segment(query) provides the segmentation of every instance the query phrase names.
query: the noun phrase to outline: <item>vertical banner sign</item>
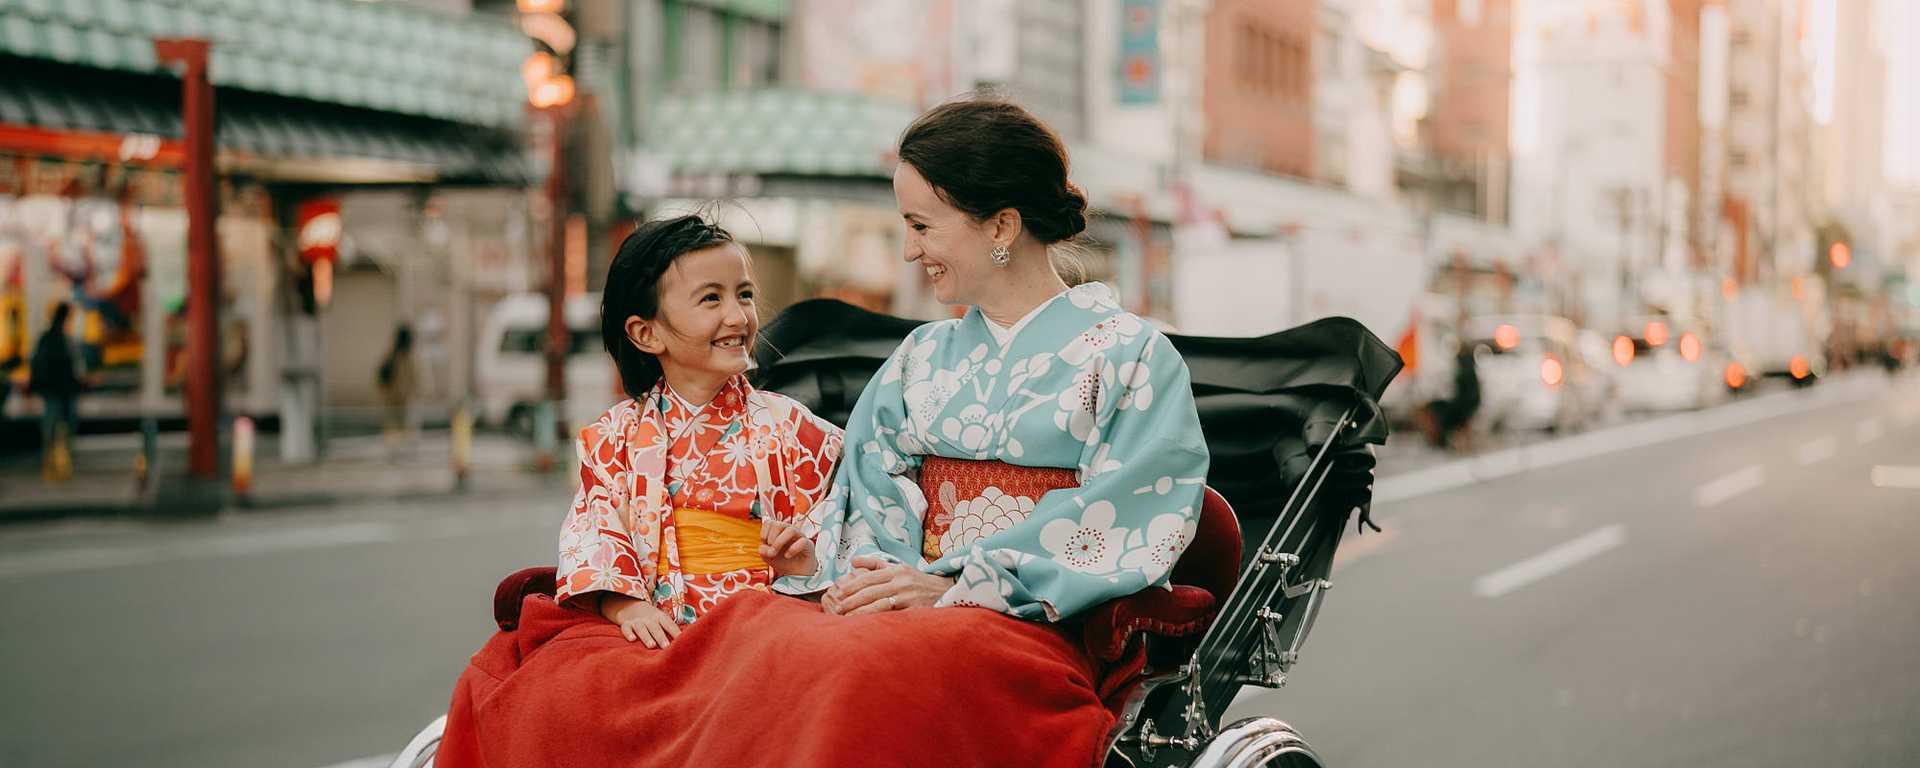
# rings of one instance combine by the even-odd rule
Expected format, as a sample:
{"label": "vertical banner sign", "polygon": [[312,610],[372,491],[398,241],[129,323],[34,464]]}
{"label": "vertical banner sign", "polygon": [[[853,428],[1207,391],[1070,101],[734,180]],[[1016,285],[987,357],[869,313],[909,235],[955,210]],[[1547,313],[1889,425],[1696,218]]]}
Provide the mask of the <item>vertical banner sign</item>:
{"label": "vertical banner sign", "polygon": [[1161,0],[1122,0],[1118,82],[1119,103],[1127,105],[1150,105],[1159,103],[1161,77],[1160,32]]}

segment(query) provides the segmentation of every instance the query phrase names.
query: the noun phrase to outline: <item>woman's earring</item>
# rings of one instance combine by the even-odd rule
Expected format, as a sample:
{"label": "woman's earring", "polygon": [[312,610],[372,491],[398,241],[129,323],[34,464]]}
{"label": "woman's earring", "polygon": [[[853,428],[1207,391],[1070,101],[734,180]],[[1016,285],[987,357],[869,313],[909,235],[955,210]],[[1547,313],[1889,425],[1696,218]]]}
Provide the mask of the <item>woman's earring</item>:
{"label": "woman's earring", "polygon": [[995,247],[990,253],[990,257],[994,266],[1004,268],[1010,263],[1011,251],[1006,245],[1000,245]]}

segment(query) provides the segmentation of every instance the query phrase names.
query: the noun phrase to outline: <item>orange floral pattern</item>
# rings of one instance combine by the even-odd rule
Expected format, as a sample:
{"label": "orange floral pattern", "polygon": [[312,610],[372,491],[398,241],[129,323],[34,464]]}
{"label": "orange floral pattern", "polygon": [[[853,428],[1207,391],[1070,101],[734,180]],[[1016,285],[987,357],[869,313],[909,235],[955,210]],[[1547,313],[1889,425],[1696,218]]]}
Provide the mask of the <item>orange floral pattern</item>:
{"label": "orange floral pattern", "polygon": [[558,593],[561,600],[602,590],[651,601],[682,624],[689,624],[731,594],[750,589],[766,590],[773,577],[768,568],[699,575],[682,573],[672,509],[692,507],[750,519],[768,515],[798,522],[805,521],[807,511],[825,496],[841,447],[841,430],[784,395],[757,391],[738,375],[726,383],[708,406],[691,412],[660,384],[642,398],[622,400],[581,432],[575,447],[580,461],[580,484],[560,537]]}

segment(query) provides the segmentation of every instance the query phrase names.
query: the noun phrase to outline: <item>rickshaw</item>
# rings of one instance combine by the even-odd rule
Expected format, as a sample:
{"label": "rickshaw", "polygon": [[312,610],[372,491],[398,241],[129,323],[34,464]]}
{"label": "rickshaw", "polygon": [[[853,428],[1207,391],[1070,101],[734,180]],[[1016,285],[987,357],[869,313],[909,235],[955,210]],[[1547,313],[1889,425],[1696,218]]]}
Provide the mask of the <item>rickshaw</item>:
{"label": "rickshaw", "polygon": [[[1109,768],[1320,766],[1323,762],[1296,729],[1272,717],[1252,717],[1221,725],[1223,715],[1244,687],[1279,688],[1295,665],[1328,593],[1334,554],[1350,520],[1361,533],[1369,526],[1375,446],[1384,444],[1389,430],[1377,400],[1403,365],[1396,353],[1355,320],[1332,317],[1260,338],[1221,338],[1169,335],[1191,370],[1192,389],[1212,459],[1205,501],[1195,538],[1172,569],[1172,590],[1151,589],[1109,602],[1073,619],[1088,653],[1108,668],[1107,705],[1115,719],[1101,751]],[[867,381],[918,322],[874,313],[838,301],[822,299],[795,304],[762,330],[754,385],[794,397],[822,417],[844,426]],[[514,631],[523,597],[555,592],[553,566],[516,571],[496,587],[494,620],[503,631]],[[431,766],[445,723],[444,715],[418,734],[392,763],[395,768]]]}

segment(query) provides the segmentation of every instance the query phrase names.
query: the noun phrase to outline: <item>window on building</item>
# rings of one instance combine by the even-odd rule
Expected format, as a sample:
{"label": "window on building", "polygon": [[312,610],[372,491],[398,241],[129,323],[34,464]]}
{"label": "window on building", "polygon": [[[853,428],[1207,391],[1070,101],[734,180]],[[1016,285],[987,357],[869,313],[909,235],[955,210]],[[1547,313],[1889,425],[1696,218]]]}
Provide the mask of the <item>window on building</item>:
{"label": "window on building", "polygon": [[1728,154],[1728,163],[1730,168],[1737,170],[1745,169],[1748,164],[1748,154],[1746,150],[1741,148],[1731,148]]}
{"label": "window on building", "polygon": [[1750,103],[1750,93],[1746,88],[1739,86],[1733,86],[1729,92],[1729,106],[1736,109],[1742,109],[1748,107]]}
{"label": "window on building", "polygon": [[1290,103],[1304,102],[1313,72],[1309,49],[1299,37],[1270,30],[1255,22],[1247,21],[1236,29],[1232,63],[1237,80],[1248,90],[1267,98]]}

